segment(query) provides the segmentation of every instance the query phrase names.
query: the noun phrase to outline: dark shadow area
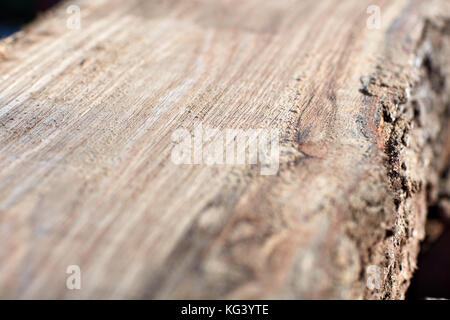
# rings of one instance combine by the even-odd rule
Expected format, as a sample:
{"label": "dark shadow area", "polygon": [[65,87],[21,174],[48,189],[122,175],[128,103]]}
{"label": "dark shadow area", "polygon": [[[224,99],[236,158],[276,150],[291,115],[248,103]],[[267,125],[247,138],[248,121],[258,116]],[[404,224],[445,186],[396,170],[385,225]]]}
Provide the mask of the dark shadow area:
{"label": "dark shadow area", "polygon": [[443,217],[443,209],[438,206],[429,207],[429,212],[427,221],[426,230],[427,235],[422,245],[421,252],[418,259],[418,267],[411,282],[411,285],[407,293],[407,299],[418,299],[441,298],[450,299],[450,224]]}
{"label": "dark shadow area", "polygon": [[61,0],[0,0],[0,39],[7,37],[20,30],[21,26],[29,22],[36,17],[37,14],[50,8]]}

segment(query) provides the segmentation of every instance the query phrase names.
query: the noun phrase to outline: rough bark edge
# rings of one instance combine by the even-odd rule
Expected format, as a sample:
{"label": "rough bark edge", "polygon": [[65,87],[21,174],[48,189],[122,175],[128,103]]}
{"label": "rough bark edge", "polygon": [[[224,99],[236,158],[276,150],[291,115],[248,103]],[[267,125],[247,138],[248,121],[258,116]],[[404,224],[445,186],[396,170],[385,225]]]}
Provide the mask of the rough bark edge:
{"label": "rough bark edge", "polygon": [[[421,37],[414,51],[413,68],[390,61],[377,68],[373,75],[361,79],[363,87],[360,91],[377,102],[377,115],[374,120],[380,134],[382,147],[385,153],[384,163],[394,206],[394,217],[389,217],[383,209],[384,222],[388,225],[383,239],[372,248],[368,242],[359,245],[363,267],[373,265],[381,268],[381,288],[373,290],[366,286],[364,298],[373,299],[403,299],[417,265],[417,258],[420,248],[420,241],[424,239],[427,207],[437,201],[435,194],[446,166],[447,159],[442,159],[440,152],[445,145],[448,134],[450,92],[446,86],[449,71],[445,62],[450,53],[444,42],[450,40],[450,19],[426,20]],[[362,270],[361,281],[369,278],[368,270]],[[353,235],[351,229],[348,234],[353,238],[358,238]]]}

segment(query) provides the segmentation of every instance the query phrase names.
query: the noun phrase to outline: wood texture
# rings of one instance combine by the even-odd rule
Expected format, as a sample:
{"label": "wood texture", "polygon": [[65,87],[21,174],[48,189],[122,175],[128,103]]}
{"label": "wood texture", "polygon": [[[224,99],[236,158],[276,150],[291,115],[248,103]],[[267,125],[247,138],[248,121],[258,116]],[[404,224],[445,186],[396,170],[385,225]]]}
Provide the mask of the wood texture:
{"label": "wood texture", "polygon": [[[403,298],[414,268],[427,208],[427,190],[432,190],[447,162],[439,157],[440,138],[448,125],[444,116],[448,101],[449,7],[446,0],[347,1],[239,0],[197,1],[80,1],[72,2],[81,8],[81,30],[67,30],[66,3],[43,17],[16,36],[1,43],[0,66],[0,298]],[[175,165],[169,158],[174,144],[170,137],[178,127],[192,131],[197,122],[224,130],[260,128],[281,130],[279,174],[264,177],[252,166]],[[79,265],[82,272],[82,290],[66,290],[67,265]],[[381,7],[381,30],[367,28],[368,7],[375,4]],[[366,284],[370,264],[382,268],[381,287],[371,291]]]}

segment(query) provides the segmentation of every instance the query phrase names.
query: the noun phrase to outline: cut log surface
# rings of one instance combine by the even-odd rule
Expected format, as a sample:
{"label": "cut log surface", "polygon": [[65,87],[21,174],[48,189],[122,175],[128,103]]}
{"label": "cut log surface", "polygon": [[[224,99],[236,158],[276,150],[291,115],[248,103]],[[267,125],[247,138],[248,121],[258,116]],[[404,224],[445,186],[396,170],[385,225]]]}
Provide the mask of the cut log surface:
{"label": "cut log surface", "polygon": [[[450,1],[440,0],[339,0],[270,1],[242,0],[76,1],[61,4],[16,35],[0,43],[0,298],[247,298],[403,299],[414,271],[427,210],[449,158],[442,150],[448,144],[450,27]],[[200,128],[279,131],[279,168],[275,174],[262,174],[260,165],[208,164],[203,161],[192,164],[177,164],[172,156],[177,144],[173,137],[179,128],[194,134]],[[69,290],[67,284],[71,264],[81,268],[81,290]],[[76,11],[66,10],[70,4],[80,7],[80,29],[70,27]],[[202,140],[199,145],[204,149],[209,142]],[[382,21],[377,26],[377,7]]]}

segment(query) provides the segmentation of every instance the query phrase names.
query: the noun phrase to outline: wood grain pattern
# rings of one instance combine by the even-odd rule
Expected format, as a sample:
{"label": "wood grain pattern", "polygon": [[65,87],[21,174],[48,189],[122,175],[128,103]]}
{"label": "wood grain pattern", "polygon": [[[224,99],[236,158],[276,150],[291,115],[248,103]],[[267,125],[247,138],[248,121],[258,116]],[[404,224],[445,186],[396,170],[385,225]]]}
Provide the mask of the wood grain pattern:
{"label": "wood grain pattern", "polygon": [[[425,188],[432,164],[412,164],[402,177],[417,189],[401,192],[390,173],[399,171],[397,161],[406,151],[409,161],[434,160],[433,152],[422,153],[423,143],[396,150],[397,159],[387,149],[399,133],[399,123],[384,123],[387,110],[409,106],[416,88],[431,82],[418,59],[443,47],[430,48],[429,34],[436,30],[436,38],[442,45],[449,12],[447,1],[398,0],[394,1],[292,1],[185,0],[147,1],[76,1],[82,16],[80,31],[66,29],[66,3],[31,25],[15,38],[3,42],[0,64],[0,297],[7,298],[402,298],[413,270],[426,212]],[[169,159],[174,144],[170,137],[177,128],[192,130],[198,122],[220,129],[280,129],[280,169],[277,175],[263,176],[251,166],[176,165]],[[366,287],[367,265],[379,265],[385,272],[381,289],[372,291]],[[75,264],[82,269],[82,290],[66,290],[66,267]],[[367,29],[367,6],[375,4],[381,7],[382,19],[381,30]],[[438,122],[420,126],[437,128],[430,138],[436,140],[442,127]],[[442,110],[428,112],[439,119]],[[445,99],[438,93],[429,99]],[[412,129],[406,133],[416,141]]]}

